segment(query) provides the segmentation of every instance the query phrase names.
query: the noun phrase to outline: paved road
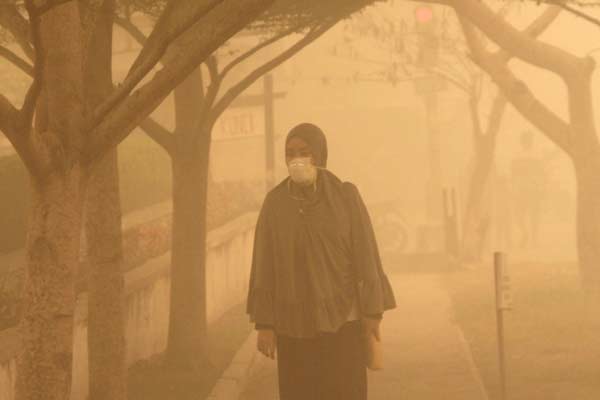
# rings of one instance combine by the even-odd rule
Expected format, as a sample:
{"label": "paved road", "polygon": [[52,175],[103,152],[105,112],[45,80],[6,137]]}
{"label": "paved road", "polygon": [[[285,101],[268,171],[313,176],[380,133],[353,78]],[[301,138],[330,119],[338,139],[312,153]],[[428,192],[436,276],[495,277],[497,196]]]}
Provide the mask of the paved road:
{"label": "paved road", "polygon": [[[459,330],[452,322],[450,299],[440,284],[439,277],[435,275],[422,275],[416,276],[396,275],[391,277],[399,305],[397,309],[385,314],[383,329],[385,355],[385,370],[369,374],[369,400],[409,399],[422,400],[486,400],[486,396],[471,360],[469,351]],[[277,391],[276,364],[261,355],[242,394],[242,400],[278,400]]]}

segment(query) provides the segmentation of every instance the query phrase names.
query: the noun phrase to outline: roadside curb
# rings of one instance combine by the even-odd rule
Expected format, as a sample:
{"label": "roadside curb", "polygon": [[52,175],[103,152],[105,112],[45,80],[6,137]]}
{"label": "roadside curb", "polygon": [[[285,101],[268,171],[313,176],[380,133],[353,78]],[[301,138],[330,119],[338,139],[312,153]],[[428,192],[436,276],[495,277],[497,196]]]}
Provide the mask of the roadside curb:
{"label": "roadside curb", "polygon": [[238,400],[246,384],[247,380],[251,374],[252,368],[257,361],[256,338],[256,331],[253,330],[240,348],[236,353],[230,364],[216,383],[206,400]]}
{"label": "roadside curb", "polygon": [[470,345],[466,339],[463,330],[457,325],[455,325],[455,329],[456,329],[459,340],[463,348],[463,353],[468,362],[471,373],[477,382],[477,384],[482,400],[489,400],[489,397],[479,370],[474,360]]}

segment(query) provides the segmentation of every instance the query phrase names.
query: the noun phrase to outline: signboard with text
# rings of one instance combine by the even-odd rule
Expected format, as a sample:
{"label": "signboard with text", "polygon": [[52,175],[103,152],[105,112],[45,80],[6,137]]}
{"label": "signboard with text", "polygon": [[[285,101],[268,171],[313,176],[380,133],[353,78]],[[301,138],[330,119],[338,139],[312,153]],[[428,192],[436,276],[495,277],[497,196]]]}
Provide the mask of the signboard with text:
{"label": "signboard with text", "polygon": [[212,178],[216,181],[242,180],[247,181],[265,181],[265,127],[264,106],[230,107],[223,113],[214,126],[212,139],[210,165]]}
{"label": "signboard with text", "polygon": [[225,111],[217,121],[213,130],[213,140],[224,140],[241,139],[259,136],[264,136],[265,129],[264,114],[264,109],[261,105],[256,107],[230,108]]}

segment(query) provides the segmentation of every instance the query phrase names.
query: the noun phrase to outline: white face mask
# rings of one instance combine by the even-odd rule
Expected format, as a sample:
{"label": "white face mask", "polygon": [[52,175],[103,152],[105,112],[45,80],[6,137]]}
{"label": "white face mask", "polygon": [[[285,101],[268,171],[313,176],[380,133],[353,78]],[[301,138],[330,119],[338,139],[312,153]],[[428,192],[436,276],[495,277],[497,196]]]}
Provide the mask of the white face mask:
{"label": "white face mask", "polygon": [[317,169],[315,165],[314,166],[311,160],[311,157],[299,157],[291,160],[288,165],[288,169],[290,177],[295,183],[302,184],[311,184],[315,182],[317,173]]}

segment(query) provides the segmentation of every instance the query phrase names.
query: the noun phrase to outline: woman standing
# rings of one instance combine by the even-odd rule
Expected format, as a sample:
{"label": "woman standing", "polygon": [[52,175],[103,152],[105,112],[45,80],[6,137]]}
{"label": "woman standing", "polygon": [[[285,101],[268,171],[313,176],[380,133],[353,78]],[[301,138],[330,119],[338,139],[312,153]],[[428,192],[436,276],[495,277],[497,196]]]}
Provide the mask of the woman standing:
{"label": "woman standing", "polygon": [[384,311],[395,307],[395,299],[389,282],[382,268],[375,238],[368,213],[356,187],[352,183],[343,182],[326,169],[327,153],[326,137],[316,125],[304,123],[291,130],[286,139],[286,160],[290,176],[266,195],[257,224],[247,306],[247,310],[258,331],[258,349],[273,360],[277,353],[280,400],[366,400],[367,394],[365,335],[373,335],[379,341],[379,325]]}

